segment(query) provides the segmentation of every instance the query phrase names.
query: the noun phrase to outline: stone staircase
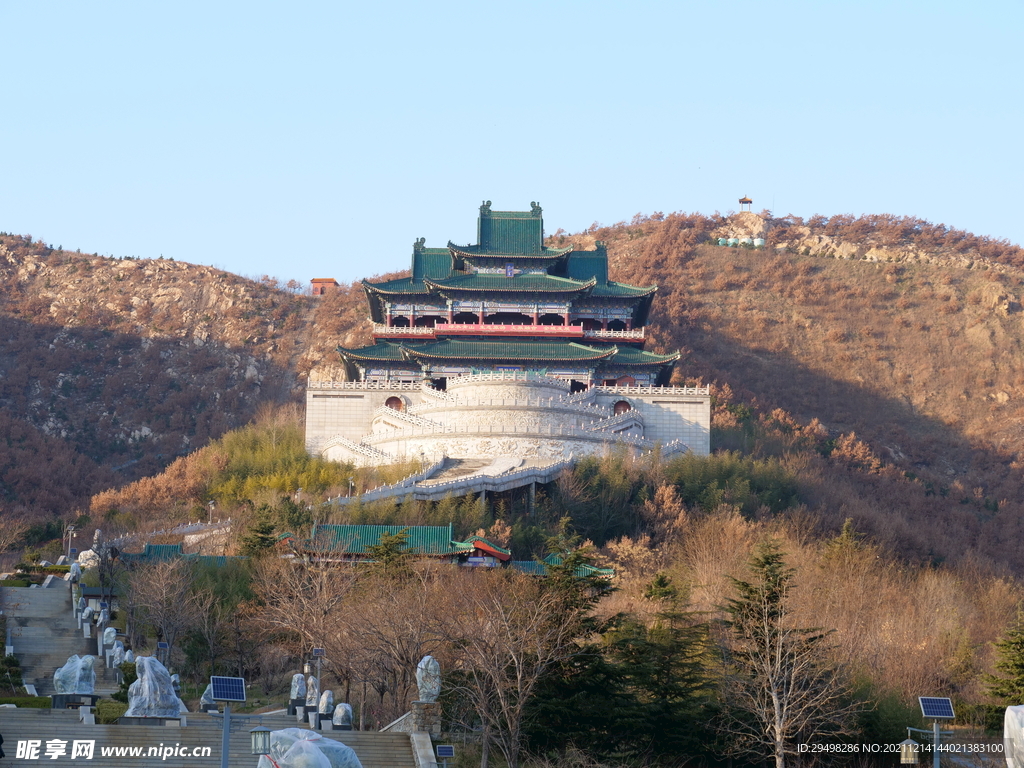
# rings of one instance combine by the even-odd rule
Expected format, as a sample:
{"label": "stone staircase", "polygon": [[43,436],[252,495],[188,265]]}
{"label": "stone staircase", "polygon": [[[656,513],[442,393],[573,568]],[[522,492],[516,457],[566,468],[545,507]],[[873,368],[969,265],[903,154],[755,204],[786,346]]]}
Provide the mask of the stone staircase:
{"label": "stone staircase", "polygon": [[480,459],[463,459],[445,458],[443,467],[428,480],[422,482],[423,486],[454,479],[475,473],[494,462],[492,458]]}
{"label": "stone staircase", "polygon": [[[154,726],[87,725],[80,722],[77,713],[69,710],[0,709],[0,731],[3,735],[6,757],[0,760],[0,768],[55,764],[45,754],[46,740],[59,739],[67,742],[67,753],[56,760],[70,760],[73,740],[95,741],[93,757],[87,764],[93,768],[123,768],[128,765],[164,766],[168,768],[215,767],[220,765],[222,731],[220,719],[203,714],[188,714],[186,728]],[[333,739],[353,748],[364,768],[417,768],[409,734],[354,732],[324,732],[323,738]],[[256,768],[258,757],[251,755],[249,730],[257,724],[233,718],[229,747],[229,767],[234,768]],[[16,759],[18,741],[30,739],[42,741],[38,760]],[[263,725],[274,730],[296,726],[295,720],[283,714],[263,717]],[[149,748],[177,747],[188,751],[186,756],[148,756]],[[144,749],[140,756],[131,757],[126,754],[102,756],[103,748],[124,749],[133,747]],[[204,757],[201,751],[207,747],[210,753]]]}
{"label": "stone staircase", "polygon": [[[37,693],[44,696],[53,694],[53,674],[72,655],[97,654],[97,644],[95,638],[85,638],[74,617],[70,591],[66,582],[60,581],[52,588],[3,588],[3,608],[8,618],[15,654],[21,663],[24,683],[35,685]],[[103,660],[98,657],[95,665],[97,694],[108,696],[118,688],[114,670],[107,669]]]}

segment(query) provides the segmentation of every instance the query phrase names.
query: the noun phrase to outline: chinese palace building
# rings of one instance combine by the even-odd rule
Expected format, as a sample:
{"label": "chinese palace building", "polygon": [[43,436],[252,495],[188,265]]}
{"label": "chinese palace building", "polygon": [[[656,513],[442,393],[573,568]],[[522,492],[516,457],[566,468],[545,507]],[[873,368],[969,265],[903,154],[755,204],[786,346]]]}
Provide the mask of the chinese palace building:
{"label": "chinese palace building", "polygon": [[599,240],[594,250],[544,247],[542,209],[534,202],[529,211],[493,211],[489,201],[480,206],[476,244],[427,248],[422,238],[413,245],[411,276],[379,283],[364,282],[375,342],[359,349],[338,348],[347,382],[310,382],[307,393],[307,448],[333,459],[379,464],[409,456],[472,458],[510,456],[558,459],[602,451],[617,443],[641,452],[661,444],[662,449],[709,452],[710,400],[706,388],[674,388],[667,385],[680,353],[661,355],[645,350],[645,329],[657,286],[634,286],[609,280],[607,251]]}

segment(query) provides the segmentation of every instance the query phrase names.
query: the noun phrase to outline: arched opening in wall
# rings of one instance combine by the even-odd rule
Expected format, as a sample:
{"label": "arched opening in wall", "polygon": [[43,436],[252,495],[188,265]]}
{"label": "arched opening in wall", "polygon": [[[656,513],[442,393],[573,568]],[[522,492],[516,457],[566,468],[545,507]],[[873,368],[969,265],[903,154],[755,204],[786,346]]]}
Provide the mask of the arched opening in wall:
{"label": "arched opening in wall", "polygon": [[476,313],[466,312],[458,312],[453,315],[453,324],[475,324],[479,322],[479,317]]}
{"label": "arched opening in wall", "polygon": [[624,400],[619,400],[614,405],[614,415],[619,415],[628,411],[632,410],[630,403]]}
{"label": "arched opening in wall", "polygon": [[390,396],[385,402],[385,406],[394,410],[399,411],[403,411],[404,405],[402,399],[396,396]]}
{"label": "arched opening in wall", "polygon": [[608,330],[619,331],[623,331],[628,329],[626,323],[620,320],[613,320],[608,323]]}
{"label": "arched opening in wall", "polygon": [[563,316],[559,314],[549,313],[539,315],[538,322],[539,325],[555,326],[560,326],[565,324],[565,320]]}
{"label": "arched opening in wall", "polygon": [[602,330],[603,327],[601,321],[589,318],[584,318],[581,322],[582,326],[585,331]]}
{"label": "arched opening in wall", "polygon": [[442,322],[443,318],[436,316],[423,316],[415,318],[415,327],[434,327],[438,322]]}
{"label": "arched opening in wall", "polygon": [[522,313],[512,312],[500,312],[485,316],[485,324],[531,325],[532,325],[532,317]]}
{"label": "arched opening in wall", "polygon": [[391,327],[400,327],[404,328],[409,327],[409,318],[402,316],[392,317]]}
{"label": "arched opening in wall", "polygon": [[584,391],[588,389],[587,383],[576,380],[570,380],[570,393],[574,393]]}

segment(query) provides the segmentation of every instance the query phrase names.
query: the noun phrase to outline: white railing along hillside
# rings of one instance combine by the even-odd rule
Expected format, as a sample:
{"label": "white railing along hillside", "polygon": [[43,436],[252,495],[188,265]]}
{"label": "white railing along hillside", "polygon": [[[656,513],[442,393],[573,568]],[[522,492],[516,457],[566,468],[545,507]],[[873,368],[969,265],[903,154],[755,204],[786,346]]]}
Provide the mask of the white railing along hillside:
{"label": "white railing along hillside", "polygon": [[[534,437],[559,437],[574,438],[589,441],[606,441],[608,437],[613,437],[615,441],[628,443],[640,448],[650,448],[656,444],[648,439],[627,435],[597,435],[585,428],[558,426],[524,426],[501,424],[475,424],[473,425],[445,425],[440,429],[435,430],[416,427],[402,430],[393,430],[367,435],[361,445],[372,445],[419,437],[437,437],[443,435],[512,435]],[[596,419],[591,425],[597,423]]]}
{"label": "white railing along hillside", "polygon": [[532,483],[546,483],[573,464],[576,459],[570,458],[541,467],[530,467],[523,469],[514,469],[495,475],[483,475],[475,474],[469,477],[458,478],[429,485],[415,484],[408,486],[388,486],[386,493],[382,488],[358,497],[337,499],[336,503],[343,506],[348,504],[355,498],[361,498],[364,502],[388,497],[413,495],[416,500],[436,500],[447,495],[460,496],[483,491],[500,492]]}
{"label": "white railing along hillside", "polygon": [[380,382],[358,381],[312,381],[307,385],[307,389],[312,390],[324,389],[335,390],[378,391],[419,391],[423,385],[419,382]]}
{"label": "white railing along hillside", "polygon": [[631,395],[657,395],[704,396],[710,394],[710,387],[653,387],[631,386],[606,386],[600,385],[592,388],[592,390],[601,393]]}
{"label": "white railing along hillside", "polygon": [[342,447],[354,453],[379,461],[395,461],[396,457],[361,442],[357,442],[341,436],[335,436],[322,445],[319,449],[321,455],[326,452],[329,448],[336,446]]}
{"label": "white railing along hillside", "polygon": [[418,416],[414,413],[412,408],[401,411],[391,408],[385,405],[379,407],[372,412],[371,417],[371,422],[378,418],[391,418],[427,428],[433,428],[443,426],[437,422]]}
{"label": "white railing along hillside", "polygon": [[443,467],[446,458],[442,457],[422,471],[411,475],[393,484],[379,486],[356,497],[340,497],[334,501],[342,506],[349,503],[352,498],[360,498],[365,502],[396,495],[400,492],[431,476]]}

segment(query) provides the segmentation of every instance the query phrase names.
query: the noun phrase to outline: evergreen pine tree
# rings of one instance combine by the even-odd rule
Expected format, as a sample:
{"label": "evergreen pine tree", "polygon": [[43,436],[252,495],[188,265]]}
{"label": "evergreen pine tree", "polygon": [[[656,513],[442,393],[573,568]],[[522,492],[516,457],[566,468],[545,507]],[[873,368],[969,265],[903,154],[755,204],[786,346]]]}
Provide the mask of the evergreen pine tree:
{"label": "evergreen pine tree", "polygon": [[1019,606],[1015,622],[1006,632],[1005,636],[995,644],[998,656],[995,666],[1002,676],[985,675],[985,681],[989,694],[1009,705],[1024,703],[1024,607]]}

